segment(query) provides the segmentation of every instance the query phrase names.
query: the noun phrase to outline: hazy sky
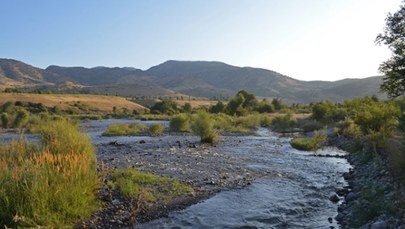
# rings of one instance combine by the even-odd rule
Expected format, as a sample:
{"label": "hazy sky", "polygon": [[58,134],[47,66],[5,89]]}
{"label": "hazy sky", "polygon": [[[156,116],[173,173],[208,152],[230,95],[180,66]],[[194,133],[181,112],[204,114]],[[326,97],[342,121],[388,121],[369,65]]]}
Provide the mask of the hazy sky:
{"label": "hazy sky", "polygon": [[374,44],[375,38],[383,29],[386,14],[398,10],[402,0],[143,0],[71,0],[67,1],[49,0],[0,0],[0,57],[17,59],[42,68],[52,65],[93,67],[98,66],[127,66],[145,69],[168,60],[215,60],[238,66],[249,66],[270,69],[297,79],[308,80],[335,80],[345,78],[360,78],[377,75],[379,64],[391,55],[388,49]]}

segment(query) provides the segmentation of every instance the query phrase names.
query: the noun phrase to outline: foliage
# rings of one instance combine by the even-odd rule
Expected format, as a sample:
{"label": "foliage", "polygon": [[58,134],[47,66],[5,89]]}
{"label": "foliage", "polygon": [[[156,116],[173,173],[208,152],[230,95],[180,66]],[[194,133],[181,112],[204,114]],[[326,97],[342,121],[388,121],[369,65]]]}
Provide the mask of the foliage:
{"label": "foliage", "polygon": [[187,103],[184,104],[182,108],[183,112],[187,113],[191,113],[192,112],[192,108],[191,104],[187,102]]}
{"label": "foliage", "polygon": [[205,111],[201,110],[197,112],[197,113],[192,119],[191,124],[191,128],[193,132],[194,133],[199,136],[200,136],[201,142],[206,143],[215,143],[217,140],[218,135],[216,129],[215,131],[214,124],[215,122],[213,118]]}
{"label": "foliage", "polygon": [[164,100],[154,104],[151,108],[151,113],[154,114],[170,114],[168,115],[174,114],[178,112],[177,104],[174,101],[170,100]]}
{"label": "foliage", "polygon": [[326,141],[327,140],[326,133],[323,131],[316,131],[313,137],[311,138],[296,138],[294,139],[290,142],[292,147],[299,150],[311,151],[319,149]]}
{"label": "foliage", "polygon": [[344,120],[346,114],[344,109],[340,108],[335,104],[328,100],[326,100],[321,102],[317,103],[312,106],[312,118],[317,121],[323,123],[330,123],[337,122],[343,120]]}
{"label": "foliage", "polygon": [[170,129],[171,131],[180,132],[189,132],[190,130],[190,118],[188,115],[184,114],[180,114],[175,116],[170,119]]}
{"label": "foliage", "polygon": [[293,127],[295,123],[295,120],[293,120],[293,117],[291,112],[288,113],[282,116],[277,116],[274,118],[272,123],[275,130],[282,132],[285,132]]}
{"label": "foliage", "polygon": [[309,132],[322,129],[325,126],[319,122],[315,120],[307,119],[299,119],[301,120],[297,120],[297,125],[301,128],[302,128],[304,132]]}
{"label": "foliage", "polygon": [[257,103],[256,96],[244,90],[241,90],[229,101],[225,109],[226,113],[230,115],[243,115],[250,111],[254,108]]}
{"label": "foliage", "polygon": [[387,45],[392,52],[392,56],[387,60],[381,64],[379,69],[385,76],[383,79],[383,84],[381,85],[381,89],[386,92],[387,92],[390,97],[394,97],[403,96],[405,92],[405,78],[404,80],[405,72],[405,33],[404,29],[405,19],[405,5],[403,1],[403,3],[398,11],[393,14],[389,13],[386,19],[386,24],[383,33],[379,34],[376,39],[376,43]]}
{"label": "foliage", "polygon": [[272,113],[276,110],[275,109],[273,104],[268,102],[267,100],[263,99],[262,101],[258,102],[254,108],[254,110],[260,113]]}
{"label": "foliage", "polygon": [[159,123],[155,123],[157,124],[151,124],[153,125],[149,126],[149,132],[151,136],[159,136],[163,134],[164,130],[165,129],[163,125]]}
{"label": "foliage", "polygon": [[211,106],[209,110],[210,113],[223,113],[225,110],[225,106],[223,102],[219,101],[218,101],[215,105]]}
{"label": "foliage", "polygon": [[337,134],[342,136],[356,140],[360,140],[360,139],[362,136],[362,132],[360,128],[352,119],[348,118],[343,121],[341,121],[338,123],[337,124]]}
{"label": "foliage", "polygon": [[117,188],[121,192],[124,197],[129,198],[138,197],[141,195],[148,202],[153,203],[159,201],[169,201],[177,197],[185,195],[194,192],[191,186],[177,180],[170,179],[166,177],[153,175],[154,174],[139,171],[135,169],[130,168],[128,169],[122,169],[113,171],[111,175],[111,179],[112,183],[110,183],[111,188]]}
{"label": "foliage", "polygon": [[9,227],[34,227],[38,226],[49,227],[63,227],[72,225],[78,220],[90,216],[91,212],[98,206],[96,199],[96,192],[100,185],[97,173],[94,149],[88,136],[80,133],[77,127],[66,121],[62,120],[45,123],[37,130],[41,135],[42,139],[41,144],[30,144],[23,141],[15,142],[0,146],[0,224]]}
{"label": "foliage", "polygon": [[7,113],[3,112],[0,117],[1,123],[1,127],[4,128],[8,128],[9,124],[10,120],[9,122],[9,117]]}
{"label": "foliage", "polygon": [[136,123],[133,123],[129,124],[111,124],[107,129],[102,135],[105,136],[131,136],[138,135],[145,132],[146,130],[146,126],[142,124]]}

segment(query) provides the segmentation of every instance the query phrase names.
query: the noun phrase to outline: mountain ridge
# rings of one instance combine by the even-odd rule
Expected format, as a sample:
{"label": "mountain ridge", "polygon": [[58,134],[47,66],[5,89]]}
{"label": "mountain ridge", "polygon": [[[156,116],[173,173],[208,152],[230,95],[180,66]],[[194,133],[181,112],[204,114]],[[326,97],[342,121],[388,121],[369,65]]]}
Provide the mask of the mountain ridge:
{"label": "mountain ridge", "polygon": [[376,95],[382,98],[387,97],[378,91],[383,77],[377,76],[360,79],[351,78],[334,81],[302,81],[268,69],[248,67],[239,67],[216,61],[183,61],[169,60],[146,70],[129,67],[106,67],[100,66],[92,68],[80,67],[67,67],[51,65],[44,69],[38,68],[20,61],[9,59],[0,59],[0,88],[12,87],[55,86],[67,82],[81,86],[90,93],[102,93],[108,89],[109,93],[125,91],[125,96],[141,96],[141,87],[150,87],[149,94],[153,94],[153,90],[159,91],[160,96],[168,95],[173,96],[177,93],[194,96],[221,99],[234,95],[239,90],[244,89],[261,97],[279,97],[289,102],[296,102],[307,103],[327,99],[339,102],[350,98]]}

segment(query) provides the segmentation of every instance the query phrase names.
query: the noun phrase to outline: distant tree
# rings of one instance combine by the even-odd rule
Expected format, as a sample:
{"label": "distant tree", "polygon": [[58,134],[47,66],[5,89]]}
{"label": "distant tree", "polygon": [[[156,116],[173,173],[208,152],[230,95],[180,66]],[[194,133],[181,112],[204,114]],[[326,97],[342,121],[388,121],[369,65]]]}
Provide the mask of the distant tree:
{"label": "distant tree", "polygon": [[1,126],[4,128],[8,128],[9,122],[9,117],[7,113],[2,113],[1,116]]}
{"label": "distant tree", "polygon": [[229,101],[225,109],[228,114],[233,115],[242,115],[246,113],[246,111],[251,110],[256,106],[257,102],[257,100],[254,94],[249,93],[245,90],[241,90]]}
{"label": "distant tree", "polygon": [[211,107],[210,106],[209,112],[212,113],[220,113],[224,112],[225,108],[225,106],[223,102],[219,101],[216,104]]}
{"label": "distant tree", "polygon": [[174,101],[170,100],[164,100],[154,104],[151,108],[151,112],[155,114],[173,114],[177,112],[177,105]]}
{"label": "distant tree", "polygon": [[275,110],[277,111],[281,110],[283,106],[282,101],[281,99],[277,97],[278,98],[273,98],[272,102],[271,102],[274,107]]}
{"label": "distant tree", "polygon": [[263,99],[263,100],[257,103],[254,109],[256,111],[260,113],[271,113],[275,111],[273,104],[269,103],[267,100]]}
{"label": "distant tree", "polygon": [[192,108],[191,104],[187,102],[187,103],[184,104],[182,108],[184,112],[189,113],[191,113],[192,109]]}
{"label": "distant tree", "polygon": [[393,14],[389,13],[385,19],[386,23],[383,33],[379,34],[376,39],[376,43],[381,44],[387,45],[392,52],[392,56],[387,60],[381,64],[379,68],[380,72],[385,74],[382,85],[381,86],[381,90],[387,92],[389,96],[393,98],[405,95],[405,26],[405,0],[404,0],[401,5],[399,10]]}

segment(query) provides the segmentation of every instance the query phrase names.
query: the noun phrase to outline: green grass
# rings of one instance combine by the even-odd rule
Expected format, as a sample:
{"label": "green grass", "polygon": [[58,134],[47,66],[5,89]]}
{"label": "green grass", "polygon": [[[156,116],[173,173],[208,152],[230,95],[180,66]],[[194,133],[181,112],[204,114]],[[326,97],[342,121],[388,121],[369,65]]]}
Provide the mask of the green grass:
{"label": "green grass", "polygon": [[293,139],[290,143],[292,147],[299,150],[310,151],[316,150],[320,148],[326,141],[326,134],[322,132],[315,132],[314,136],[311,138],[297,138]]}
{"label": "green grass", "polygon": [[105,136],[131,136],[138,135],[142,133],[146,132],[147,128],[145,125],[136,123],[131,123],[133,124],[111,124],[107,129],[102,135]]}
{"label": "green grass", "polygon": [[80,133],[78,127],[64,120],[44,123],[37,131],[41,134],[42,140],[40,144],[32,144],[21,141],[0,146],[0,225],[11,227],[35,227],[39,226],[48,227],[70,227],[79,220],[89,216],[99,205],[96,199],[96,194],[100,184],[96,168],[96,160],[93,147],[88,136]]}
{"label": "green grass", "polygon": [[117,188],[121,192],[124,197],[129,198],[139,197],[141,194],[143,199],[150,203],[154,203],[158,201],[171,201],[177,197],[189,194],[193,192],[193,190],[191,186],[180,181],[161,176],[157,176],[150,173],[139,171],[135,169],[130,168],[128,169],[121,169],[113,171],[111,175],[111,182],[109,182],[109,186],[113,189]]}

